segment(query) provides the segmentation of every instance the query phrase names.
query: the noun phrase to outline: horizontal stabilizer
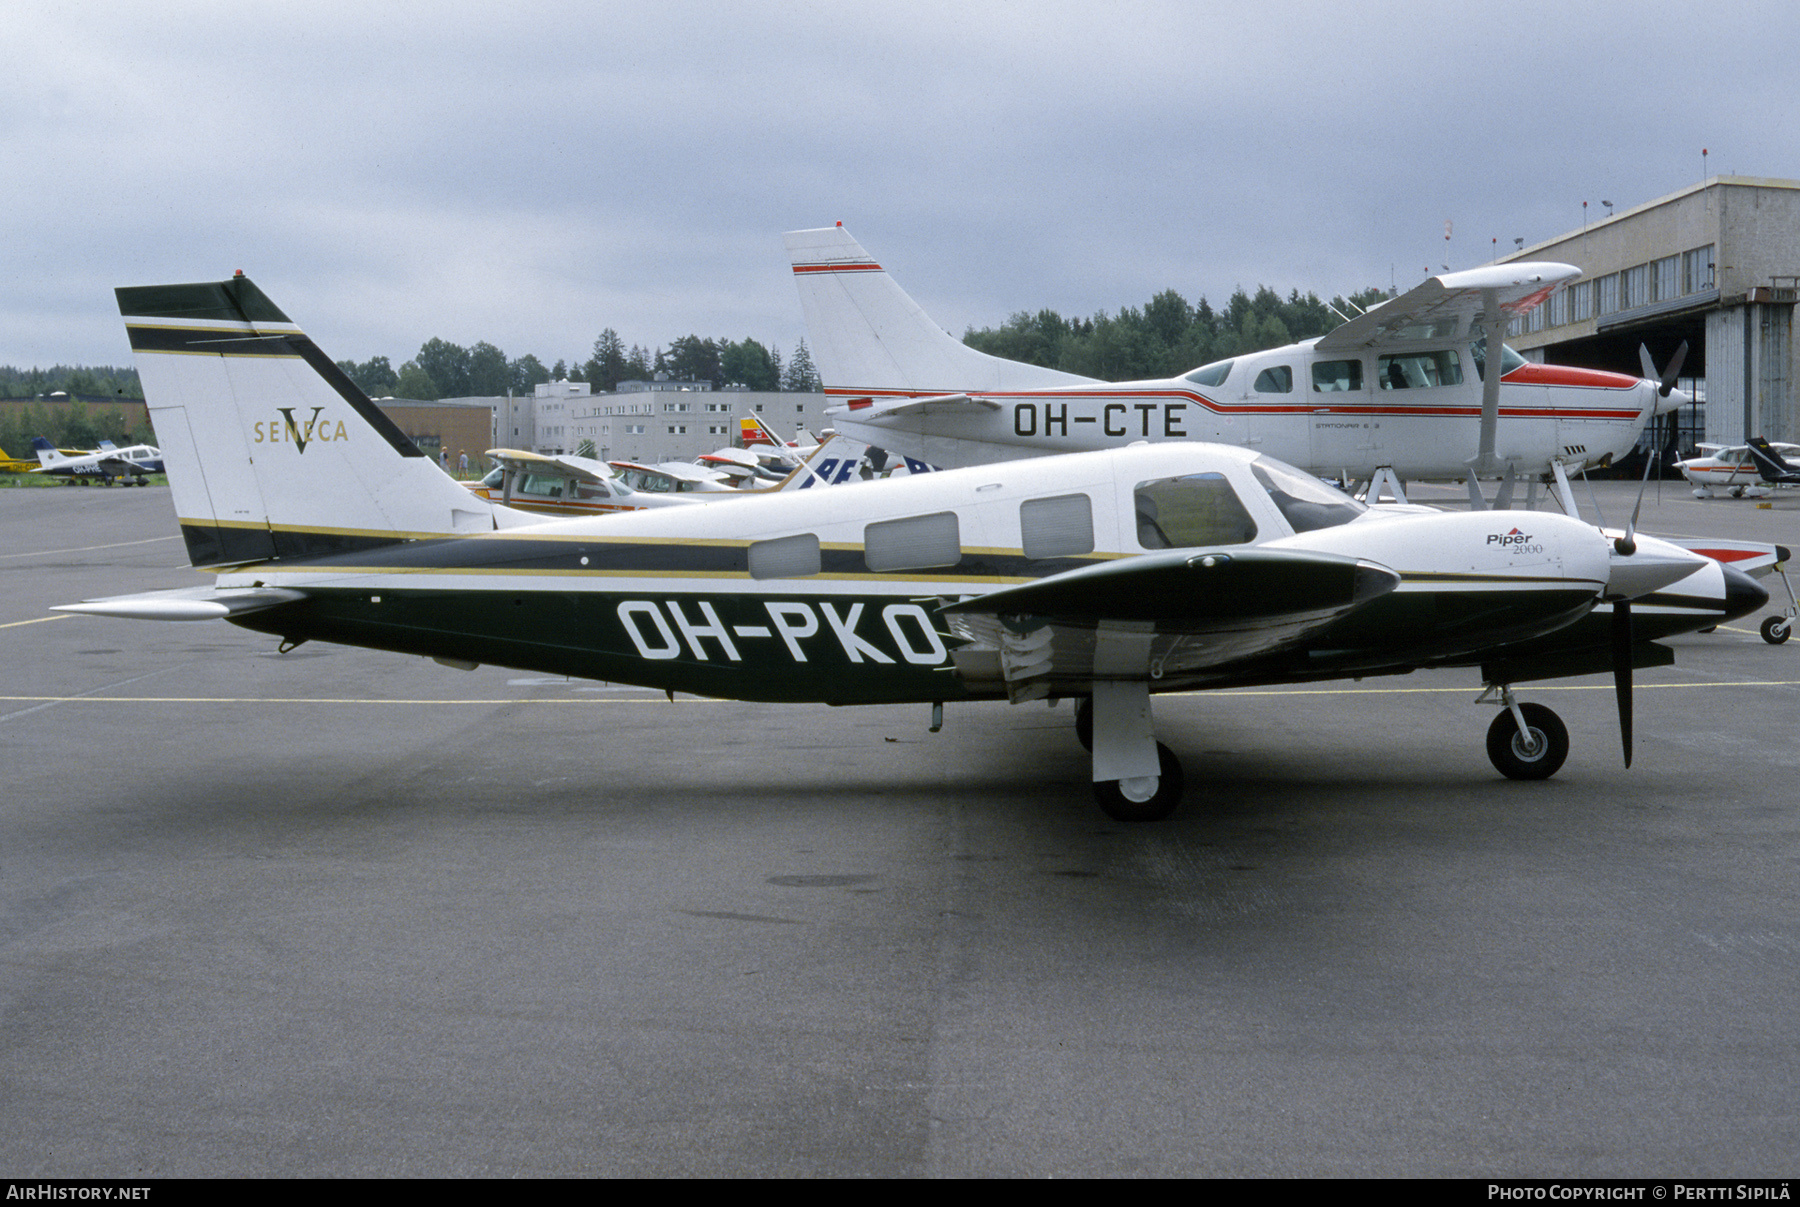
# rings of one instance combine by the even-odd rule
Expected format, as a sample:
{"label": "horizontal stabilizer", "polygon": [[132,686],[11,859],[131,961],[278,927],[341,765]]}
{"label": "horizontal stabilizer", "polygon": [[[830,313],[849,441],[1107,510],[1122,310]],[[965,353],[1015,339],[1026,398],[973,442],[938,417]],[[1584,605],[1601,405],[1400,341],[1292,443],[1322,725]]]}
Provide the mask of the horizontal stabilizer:
{"label": "horizontal stabilizer", "polygon": [[87,600],[80,603],[53,607],[51,611],[164,621],[193,621],[222,619],[264,610],[306,598],[302,591],[277,588],[222,589],[211,587],[200,587]]}
{"label": "horizontal stabilizer", "polygon": [[969,409],[1000,411],[1000,404],[984,398],[974,398],[965,393],[958,394],[935,395],[891,401],[876,402],[872,399],[852,399],[845,406],[828,408],[827,414],[834,416],[848,415],[860,422],[880,422],[885,419],[904,416],[943,414]]}

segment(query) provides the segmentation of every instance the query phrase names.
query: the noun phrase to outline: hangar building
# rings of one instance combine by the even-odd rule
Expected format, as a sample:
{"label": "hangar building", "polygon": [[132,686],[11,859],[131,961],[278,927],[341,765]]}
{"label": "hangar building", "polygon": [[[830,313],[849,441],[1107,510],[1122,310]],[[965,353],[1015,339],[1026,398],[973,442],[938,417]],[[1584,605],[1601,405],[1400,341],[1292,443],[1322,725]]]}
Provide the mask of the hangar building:
{"label": "hangar building", "polygon": [[1531,359],[1639,374],[1639,345],[1647,345],[1658,368],[1666,365],[1684,339],[1689,346],[1681,383],[1704,402],[1682,418],[1682,444],[1689,447],[1698,439],[1739,444],[1751,434],[1777,441],[1800,441],[1800,409],[1795,396],[1800,367],[1793,338],[1793,316],[1800,279],[1800,181],[1721,175],[1660,199],[1626,210],[1501,259],[1562,261],[1582,268],[1585,276],[1516,324],[1507,342]]}

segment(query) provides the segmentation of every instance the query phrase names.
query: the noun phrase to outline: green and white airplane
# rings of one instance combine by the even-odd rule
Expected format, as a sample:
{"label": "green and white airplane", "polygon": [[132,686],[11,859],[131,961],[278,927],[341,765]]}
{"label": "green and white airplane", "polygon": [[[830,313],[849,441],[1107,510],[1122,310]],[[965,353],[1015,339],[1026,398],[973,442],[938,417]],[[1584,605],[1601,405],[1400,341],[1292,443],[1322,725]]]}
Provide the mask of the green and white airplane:
{"label": "green and white airplane", "polygon": [[294,644],[318,640],[431,657],[454,668],[488,664],[718,697],[762,701],[932,704],[935,729],[944,703],[1073,698],[1100,805],[1120,820],[1166,817],[1182,795],[1181,763],[1155,736],[1151,698],[1161,692],[1397,674],[1436,666],[1477,668],[1499,710],[1486,743],[1496,768],[1517,779],[1551,776],[1569,752],[1567,730],[1548,708],[1515,700],[1514,683],[1613,670],[1629,759],[1631,669],[1673,661],[1656,638],[1718,624],[1758,608],[1768,596],[1746,576],[1676,546],[1551,514],[1366,507],[1287,465],[1242,448],[1178,441],[1016,461],[828,490],[775,493],[709,506],[549,521],[476,499],[426,458],[257,287],[241,275],[225,282],[119,289],[119,300],[167,465],[172,497],[193,565],[217,573],[211,586],[70,604],[63,610],[157,620],[223,619]]}

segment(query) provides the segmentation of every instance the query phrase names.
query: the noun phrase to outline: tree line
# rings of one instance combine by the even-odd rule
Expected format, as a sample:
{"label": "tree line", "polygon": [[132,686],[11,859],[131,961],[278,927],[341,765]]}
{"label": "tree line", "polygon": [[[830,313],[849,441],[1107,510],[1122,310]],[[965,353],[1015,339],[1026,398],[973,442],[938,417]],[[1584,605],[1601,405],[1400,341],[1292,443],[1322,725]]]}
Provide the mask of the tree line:
{"label": "tree line", "polygon": [[349,378],[372,397],[392,396],[424,400],[475,396],[530,395],[538,384],[560,380],[587,382],[594,393],[614,392],[622,381],[653,379],[659,373],[673,380],[707,381],[717,388],[736,385],[755,391],[817,392],[819,379],[803,339],[785,366],[780,351],[750,338],[735,341],[686,336],[652,352],[639,345],[626,346],[616,330],[607,327],[597,338],[588,359],[574,362],[559,360],[547,367],[531,353],[509,361],[502,349],[484,341],[467,348],[436,337],[426,342],[415,357],[395,369],[387,357],[336,362]]}
{"label": "tree line", "polygon": [[0,398],[32,398],[60,392],[94,401],[116,397],[142,400],[143,395],[136,368],[130,367],[98,366],[72,366],[59,364],[47,369],[38,368],[24,369],[9,365],[0,366]]}
{"label": "tree line", "polygon": [[[1204,296],[1192,305],[1175,289],[1164,289],[1142,306],[1067,319],[1053,309],[1017,312],[1000,326],[966,330],[963,342],[989,354],[1110,381],[1173,376],[1205,363],[1323,335],[1350,316],[1392,295],[1375,287],[1324,302],[1315,294],[1294,290],[1285,298],[1263,285],[1252,294],[1237,289],[1223,308],[1215,309]],[[818,392],[820,379],[803,338],[790,357],[751,338],[736,341],[687,335],[654,350],[626,344],[610,326],[599,334],[587,359],[545,365],[533,354],[510,360],[501,349],[485,341],[466,347],[433,337],[396,370],[387,356],[341,361],[337,365],[370,396],[420,399],[531,394],[537,385],[554,380],[587,381],[595,393],[614,392],[621,381],[653,379],[656,374],[760,391]],[[49,369],[0,366],[0,398],[42,397],[58,390],[94,402],[111,397],[138,399],[144,397],[135,367],[57,365]],[[87,420],[68,420],[77,426],[51,438],[74,447]],[[53,409],[45,414],[46,428],[58,428]]]}
{"label": "tree line", "polygon": [[1089,319],[1066,319],[1054,310],[1019,311],[999,327],[966,330],[963,342],[988,354],[1109,381],[1172,377],[1204,364],[1324,335],[1345,320],[1393,295],[1374,287],[1325,303],[1315,294],[1292,291],[1286,299],[1264,285],[1251,295],[1237,289],[1223,309],[1215,310],[1204,296],[1194,305],[1173,288],[1160,292],[1142,307],[1124,307],[1114,316],[1101,311]]}
{"label": "tree line", "polygon": [[77,400],[68,404],[34,401],[0,407],[0,449],[13,458],[32,460],[31,439],[41,435],[59,448],[86,449],[96,448],[102,439],[109,439],[123,447],[133,444],[156,444],[154,434],[140,409],[132,407],[133,417],[128,418],[124,409],[105,402],[90,403]]}

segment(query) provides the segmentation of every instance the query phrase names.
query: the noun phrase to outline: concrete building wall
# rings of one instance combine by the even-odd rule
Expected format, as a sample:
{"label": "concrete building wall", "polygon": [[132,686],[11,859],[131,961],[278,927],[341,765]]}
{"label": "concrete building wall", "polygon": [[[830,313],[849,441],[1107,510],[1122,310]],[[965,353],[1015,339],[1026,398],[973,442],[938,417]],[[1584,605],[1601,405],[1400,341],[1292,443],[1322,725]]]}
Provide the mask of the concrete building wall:
{"label": "concrete building wall", "polygon": [[757,415],[783,440],[792,439],[799,425],[817,434],[824,421],[824,394],[738,391],[638,391],[591,395],[581,383],[551,383],[582,388],[582,392],[555,393],[538,415],[535,444],[518,446],[549,454],[577,452],[583,441],[591,441],[598,459],[641,462],[686,461],[719,448],[738,444],[739,420],[745,415]]}
{"label": "concrete building wall", "polygon": [[1553,260],[1577,265],[1585,275],[1515,327],[1508,341],[1527,357],[1637,373],[1639,345],[1648,347],[1657,366],[1665,366],[1683,340],[1690,346],[1682,377],[1704,405],[1704,437],[1721,442],[1740,442],[1750,433],[1776,440],[1800,440],[1800,405],[1796,405],[1795,384],[1800,376],[1791,326],[1800,266],[1800,181],[1747,177],[1717,177],[1512,254],[1502,260]]}

